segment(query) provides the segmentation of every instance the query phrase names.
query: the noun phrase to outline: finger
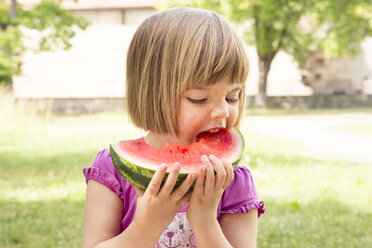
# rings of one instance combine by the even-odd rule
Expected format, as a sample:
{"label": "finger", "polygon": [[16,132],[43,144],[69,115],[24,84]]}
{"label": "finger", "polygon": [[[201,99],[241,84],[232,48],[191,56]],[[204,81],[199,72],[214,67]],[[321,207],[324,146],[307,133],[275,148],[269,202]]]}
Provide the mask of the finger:
{"label": "finger", "polygon": [[172,167],[170,172],[166,180],[166,181],[160,191],[159,194],[168,195],[171,193],[175,185],[180,169],[180,165],[179,163],[175,163]]}
{"label": "finger", "polygon": [[234,170],[231,164],[232,163],[230,163],[226,160],[222,160],[222,163],[225,168],[226,174],[225,182],[224,183],[223,187],[225,190],[232,181],[233,181],[234,177]]}
{"label": "finger", "polygon": [[135,187],[134,186],[135,192],[136,190],[137,197],[142,197],[144,193],[144,191]]}
{"label": "finger", "polygon": [[191,186],[195,180],[196,179],[197,173],[193,172],[194,173],[190,173],[178,188],[173,192],[171,198],[178,202],[182,200],[189,190]]}
{"label": "finger", "polygon": [[214,170],[216,173],[215,178],[215,182],[214,189],[220,189],[224,186],[227,173],[226,173],[224,165],[223,166],[222,161],[213,155],[210,155],[209,157]]}
{"label": "finger", "polygon": [[197,173],[197,175],[193,191],[195,195],[196,194],[203,194],[204,192],[205,177],[206,169],[204,165],[200,167]]}
{"label": "finger", "polygon": [[145,192],[146,194],[146,192],[153,195],[157,195],[161,186],[162,182],[163,179],[166,173],[167,168],[167,164],[163,163],[160,167],[156,172],[152,178]]}
{"label": "finger", "polygon": [[205,181],[204,190],[204,194],[208,193],[206,192],[210,192],[213,190],[215,182],[214,172],[213,167],[211,163],[206,155],[203,155],[202,157],[202,161],[206,166]]}

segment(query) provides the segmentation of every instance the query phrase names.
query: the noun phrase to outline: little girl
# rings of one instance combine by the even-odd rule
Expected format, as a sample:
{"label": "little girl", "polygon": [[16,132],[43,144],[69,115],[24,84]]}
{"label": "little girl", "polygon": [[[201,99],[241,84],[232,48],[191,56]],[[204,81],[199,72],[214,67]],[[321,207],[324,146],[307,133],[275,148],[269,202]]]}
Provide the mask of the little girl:
{"label": "little girl", "polygon": [[[245,90],[244,86],[248,73],[248,61],[242,41],[225,19],[213,12],[206,10],[182,7],[159,12],[145,20],[136,31],[128,51],[127,60],[127,106],[130,118],[136,126],[149,132],[145,138],[147,144],[158,147],[168,143],[176,143],[187,145],[195,142],[198,135],[202,132],[231,128],[238,125],[244,108]],[[205,247],[209,248],[228,247],[255,247],[257,236],[257,217],[264,212],[263,202],[258,199],[257,192],[250,172],[246,167],[238,166],[233,170],[232,165],[213,156],[201,156],[202,167],[189,175],[177,190],[172,190],[180,169],[180,164],[163,164],[155,174],[146,190],[142,191],[133,187],[116,170],[110,157],[109,150],[104,148],[96,157],[91,167],[83,169],[87,184],[83,248],[100,247],[140,247]],[[166,171],[170,173],[164,185],[160,186]],[[193,191],[189,191],[190,186],[194,183]]]}

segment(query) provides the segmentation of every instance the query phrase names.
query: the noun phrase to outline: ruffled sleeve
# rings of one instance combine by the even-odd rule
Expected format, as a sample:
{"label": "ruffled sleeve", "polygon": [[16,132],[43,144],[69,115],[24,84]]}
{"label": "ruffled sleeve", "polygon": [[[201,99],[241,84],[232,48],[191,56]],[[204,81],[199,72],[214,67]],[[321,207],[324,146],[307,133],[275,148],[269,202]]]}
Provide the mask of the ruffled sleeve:
{"label": "ruffled sleeve", "polygon": [[122,187],[120,183],[120,176],[116,170],[114,165],[111,159],[110,153],[108,149],[104,149],[97,154],[91,166],[83,169],[83,173],[85,177],[87,183],[91,179],[96,181],[104,185],[113,191],[122,199],[124,198],[123,191]]}
{"label": "ruffled sleeve", "polygon": [[221,202],[221,206],[220,213],[218,217],[223,214],[236,213],[240,214],[246,212],[250,211],[252,208],[256,208],[258,211],[258,217],[265,212],[264,203],[263,201],[259,200],[256,188],[253,179],[251,172],[247,168],[243,166],[237,166],[234,172],[234,179],[226,189],[222,197]]}

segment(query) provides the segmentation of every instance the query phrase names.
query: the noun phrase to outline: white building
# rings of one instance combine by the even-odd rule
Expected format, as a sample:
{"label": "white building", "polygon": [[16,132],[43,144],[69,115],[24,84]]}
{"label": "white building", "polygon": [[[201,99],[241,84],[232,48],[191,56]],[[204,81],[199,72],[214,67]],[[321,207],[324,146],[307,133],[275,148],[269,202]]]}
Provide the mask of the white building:
{"label": "white building", "polygon": [[[126,50],[137,26],[146,18],[155,12],[154,5],[154,0],[79,0],[77,4],[72,0],[64,0],[61,6],[75,14],[84,16],[93,23],[84,31],[79,32],[72,40],[73,47],[67,51],[62,50],[37,54],[29,52],[24,57],[23,75],[14,78],[15,97],[20,98],[120,98],[124,96]],[[301,76],[296,64],[289,55],[280,52],[273,62],[268,79],[268,95],[275,96],[287,96],[312,95],[312,90],[301,83]],[[247,95],[255,95],[258,87],[258,74],[257,55],[254,47],[246,47],[250,57],[251,71],[247,88]],[[366,63],[372,72],[372,39],[367,39],[362,45]],[[21,4],[34,4],[40,0],[17,0]],[[372,94],[372,86],[367,84],[364,88],[364,93]]]}

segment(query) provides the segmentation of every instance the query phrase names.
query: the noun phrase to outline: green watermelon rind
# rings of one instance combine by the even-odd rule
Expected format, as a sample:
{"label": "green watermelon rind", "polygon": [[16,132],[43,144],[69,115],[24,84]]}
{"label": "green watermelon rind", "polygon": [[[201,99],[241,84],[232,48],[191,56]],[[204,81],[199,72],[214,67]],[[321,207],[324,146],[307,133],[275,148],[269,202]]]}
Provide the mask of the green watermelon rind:
{"label": "green watermelon rind", "polygon": [[[128,161],[122,157],[119,157],[112,146],[110,144],[110,154],[114,164],[120,175],[131,184],[138,189],[145,190],[149,184],[152,178],[156,171],[151,169],[145,168],[134,164]],[[187,177],[188,173],[179,173],[176,183],[175,187],[178,187]],[[163,185],[169,174],[167,171],[162,181]]]}
{"label": "green watermelon rind", "polygon": [[[118,155],[118,154],[110,143],[110,154],[113,162],[120,175],[127,181],[135,187],[142,190],[145,190],[149,184],[152,178],[156,171],[148,168],[143,167],[139,165],[134,164],[122,157]],[[240,156],[232,163],[234,169],[239,163],[241,159],[244,152],[245,141],[241,133],[238,129],[235,129],[240,136],[242,141],[241,146],[242,144]],[[185,180],[189,173],[179,173],[178,177],[176,181],[175,188],[181,185],[184,180]],[[162,181],[162,185],[164,184],[169,174],[167,171]]]}

